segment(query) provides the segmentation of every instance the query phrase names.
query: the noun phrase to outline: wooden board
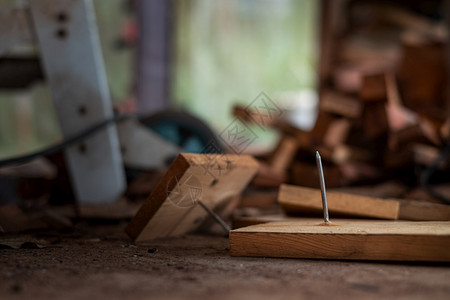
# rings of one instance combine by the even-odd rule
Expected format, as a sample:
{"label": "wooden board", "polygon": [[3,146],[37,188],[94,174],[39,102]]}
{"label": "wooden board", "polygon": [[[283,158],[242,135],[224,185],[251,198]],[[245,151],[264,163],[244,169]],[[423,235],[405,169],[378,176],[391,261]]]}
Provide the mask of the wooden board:
{"label": "wooden board", "polygon": [[333,121],[330,125],[325,135],[324,134],[323,142],[327,147],[334,148],[344,144],[349,134],[352,125],[349,120],[344,118],[340,118]]}
{"label": "wooden board", "polygon": [[363,107],[362,103],[356,98],[355,98],[329,90],[325,90],[322,94],[320,99],[319,108],[322,111],[339,115],[344,117],[351,118],[356,118],[360,117],[362,113]]}
{"label": "wooden board", "polygon": [[269,160],[269,164],[272,170],[278,173],[282,173],[286,172],[291,165],[294,158],[298,150],[299,146],[296,138],[286,135],[281,138],[276,148],[273,152]]}
{"label": "wooden board", "polygon": [[286,172],[278,172],[273,169],[270,165],[260,160],[259,165],[259,169],[257,174],[251,182],[251,185],[256,187],[271,188],[277,188],[282,183],[286,182]]}
{"label": "wooden board", "polygon": [[[343,216],[352,217],[375,218],[379,219],[398,220],[398,219],[407,220],[438,221],[446,221],[450,220],[450,206],[431,203],[424,203],[416,201],[392,199],[384,199],[343,193],[335,192],[327,192],[328,207],[331,217]],[[312,214],[321,215],[323,211],[322,206],[320,190],[297,186],[282,184],[279,189],[278,201],[282,207],[287,213],[296,214]]]}
{"label": "wooden board", "polygon": [[450,206],[441,204],[431,203],[418,201],[400,200],[400,206],[398,218],[400,220],[406,220],[429,221],[450,221]]}
{"label": "wooden board", "polygon": [[207,214],[195,201],[200,200],[213,210],[241,192],[247,185],[256,173],[258,169],[258,163],[252,157],[244,155],[198,154],[184,153],[179,155],[131,221],[125,230],[134,241],[139,242],[165,237],[181,235],[196,229],[202,224]]}
{"label": "wooden board", "polygon": [[[349,216],[373,218],[386,219],[397,219],[400,203],[397,201],[380,199],[356,195],[334,192],[327,192],[328,207],[331,217],[338,215],[343,216]],[[320,191],[321,190],[284,184],[280,186],[278,200],[283,209],[289,213],[322,213],[322,204]]]}
{"label": "wooden board", "polygon": [[384,134],[387,134],[389,127],[386,110],[386,104],[380,100],[376,102],[371,102],[365,103],[363,114],[363,126],[366,137],[371,138],[369,139],[374,139]]}
{"label": "wooden board", "polygon": [[331,114],[324,111],[319,111],[316,122],[313,128],[310,132],[309,138],[312,145],[317,145],[322,143],[324,137],[333,121],[337,119],[336,117]]}
{"label": "wooden board", "polygon": [[385,74],[380,73],[378,74],[372,74],[363,76],[362,85],[359,95],[363,101],[387,101],[387,90],[386,85]]}
{"label": "wooden board", "polygon": [[337,164],[343,164],[347,162],[361,162],[366,163],[370,162],[373,158],[373,154],[368,150],[363,148],[342,144],[336,146],[333,150],[330,157],[328,159],[332,161]]}
{"label": "wooden board", "polygon": [[[400,207],[398,219],[401,220],[410,220],[421,221],[425,220],[438,221],[450,221],[450,209],[448,206],[439,204],[416,201],[404,201],[400,200]],[[279,214],[272,214],[256,216],[244,216],[238,217],[233,220],[233,229],[254,225],[272,222],[289,221],[294,220],[296,217],[277,213]]]}
{"label": "wooden board", "polygon": [[328,226],[323,224],[322,219],[299,219],[295,221],[278,222],[255,225],[230,231],[230,252],[232,256],[282,257],[295,258],[354,260],[411,261],[417,261],[450,262],[450,222],[420,222],[398,221],[362,220],[339,220]]}

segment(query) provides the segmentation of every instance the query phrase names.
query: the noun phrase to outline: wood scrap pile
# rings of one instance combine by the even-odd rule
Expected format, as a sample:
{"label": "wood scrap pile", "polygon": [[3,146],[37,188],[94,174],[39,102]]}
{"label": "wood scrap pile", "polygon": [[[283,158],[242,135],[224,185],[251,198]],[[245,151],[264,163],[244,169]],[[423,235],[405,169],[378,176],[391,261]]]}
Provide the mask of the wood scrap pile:
{"label": "wood scrap pile", "polygon": [[[284,213],[238,216],[234,220],[235,229],[230,232],[230,254],[238,256],[287,257],[300,258],[416,261],[449,261],[450,225],[450,206],[409,200],[414,199],[424,200],[422,193],[426,191],[435,198],[443,200],[442,193],[432,193],[427,189],[416,189],[420,181],[429,180],[432,173],[448,188],[449,177],[450,107],[448,66],[449,62],[447,28],[441,19],[417,13],[419,1],[389,3],[372,1],[323,1],[320,70],[320,99],[316,124],[311,131],[300,130],[282,119],[272,120],[268,125],[279,130],[282,137],[277,147],[268,157],[260,159],[264,167],[253,183],[266,189],[284,180],[292,185],[282,184],[274,201],[281,206]],[[337,187],[346,193],[332,191],[328,192],[328,207],[333,222],[327,223],[317,217],[323,214],[320,191],[309,187],[319,187],[319,177],[314,158],[317,149],[325,161],[324,168],[327,187]],[[253,123],[256,112],[236,107],[234,115]],[[252,203],[250,195],[244,194],[241,206],[245,209]],[[358,184],[371,184],[363,187],[347,187]],[[443,5],[437,0],[433,5]],[[267,178],[273,178],[269,185]]]}
{"label": "wood scrap pile", "polygon": [[[325,4],[323,13],[329,15],[323,19],[322,48],[320,71],[320,99],[316,124],[311,131],[304,131],[293,126],[281,118],[264,124],[277,128],[282,134],[279,144],[267,160],[268,173],[258,179],[271,178],[270,182],[257,179],[256,183],[263,186],[276,185],[283,181],[304,186],[317,187],[319,182],[313,154],[318,149],[325,162],[324,166],[328,187],[334,187],[377,182],[393,178],[400,179],[411,185],[417,185],[420,171],[434,164],[441,150],[450,142],[450,98],[447,91],[448,83],[446,50],[448,33],[444,23],[414,13],[402,6],[385,3],[354,1],[349,7],[335,4]],[[235,106],[234,115],[249,122],[255,122],[254,112]],[[449,157],[437,166],[446,175],[450,169]],[[364,21],[357,18],[363,11],[371,13]],[[450,178],[442,177],[445,182]]]}

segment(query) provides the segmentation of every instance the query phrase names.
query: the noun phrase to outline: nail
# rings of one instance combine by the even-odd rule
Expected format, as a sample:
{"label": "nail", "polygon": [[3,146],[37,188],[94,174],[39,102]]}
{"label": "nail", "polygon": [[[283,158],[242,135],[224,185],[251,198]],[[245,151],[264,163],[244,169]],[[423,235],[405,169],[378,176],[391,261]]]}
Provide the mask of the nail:
{"label": "nail", "polygon": [[322,200],[323,211],[324,221],[325,223],[329,223],[329,216],[327,203],[326,192],[325,182],[324,177],[322,164],[321,157],[318,151],[316,151],[316,162],[318,170],[320,180],[320,184]]}

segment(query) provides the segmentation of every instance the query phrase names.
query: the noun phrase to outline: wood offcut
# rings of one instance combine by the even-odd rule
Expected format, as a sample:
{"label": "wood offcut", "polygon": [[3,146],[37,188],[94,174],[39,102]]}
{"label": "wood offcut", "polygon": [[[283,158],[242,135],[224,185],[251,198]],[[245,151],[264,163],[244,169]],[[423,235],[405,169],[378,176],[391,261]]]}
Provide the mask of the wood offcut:
{"label": "wood offcut", "polygon": [[230,232],[230,252],[232,256],[272,257],[321,259],[359,260],[450,262],[450,221],[434,222],[389,221],[375,220],[340,220],[333,222],[334,226],[323,226],[323,220],[318,219],[299,219],[290,221],[261,224],[237,229]]}
{"label": "wood offcut", "polygon": [[231,198],[241,193],[256,173],[258,169],[258,162],[251,157],[244,155],[198,154],[191,154],[183,153],[178,156],[134,217],[125,229],[129,236],[138,243],[158,238],[181,235],[195,230],[201,225],[208,215],[196,202],[200,200],[212,210],[224,205]]}
{"label": "wood offcut", "polygon": [[[327,194],[329,212],[335,216],[369,218],[393,220],[441,221],[446,221],[450,220],[450,207],[446,205],[405,200],[391,199],[384,199],[329,191]],[[278,202],[287,214],[319,215],[322,213],[322,207],[320,190],[298,186],[283,184],[279,188]]]}

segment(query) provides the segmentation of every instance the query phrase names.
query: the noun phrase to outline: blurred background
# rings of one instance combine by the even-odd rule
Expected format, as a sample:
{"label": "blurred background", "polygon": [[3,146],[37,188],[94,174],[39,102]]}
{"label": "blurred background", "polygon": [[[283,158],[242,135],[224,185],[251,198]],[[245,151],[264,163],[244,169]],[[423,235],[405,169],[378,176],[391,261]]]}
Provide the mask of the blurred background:
{"label": "blurred background", "polygon": [[[274,1],[270,0],[254,1],[234,1],[216,2],[205,0],[169,1],[160,10],[165,11],[169,9],[163,22],[167,27],[160,38],[171,40],[166,52],[171,55],[165,62],[170,73],[167,102],[170,107],[185,110],[200,118],[217,131],[224,129],[232,119],[231,108],[237,103],[247,105],[263,91],[275,98],[287,92],[315,91],[317,80],[318,38],[317,40],[319,18],[317,1]],[[111,97],[114,104],[126,102],[123,107],[134,107],[130,102],[136,98],[138,30],[138,1],[113,0],[109,2],[94,0],[95,10]],[[59,140],[61,136],[49,90],[43,82],[37,82],[24,91],[1,91],[0,96],[0,154],[2,158],[36,149]],[[15,1],[1,0],[2,5],[14,5]],[[155,19],[155,25],[160,27],[161,20]],[[150,18],[147,26],[153,26]]]}
{"label": "blurred background", "polygon": [[[426,170],[434,169],[426,177],[427,183],[431,176],[440,184],[448,181],[449,159],[446,151],[450,135],[448,19],[449,1],[437,0],[432,1],[308,0],[157,1],[93,0],[94,8],[111,100],[118,113],[137,113],[144,119],[167,110],[186,113],[218,136],[238,117],[258,137],[242,151],[256,155],[267,169],[262,186],[276,187],[282,182],[311,186],[319,185],[314,164],[314,151],[319,149],[324,159],[329,186],[336,187],[396,180],[411,188],[418,185]],[[63,138],[49,87],[38,75],[36,80],[20,89],[4,87],[0,90],[0,159],[27,153],[60,142]],[[262,94],[281,114],[260,125],[252,116],[257,108]],[[0,60],[0,69],[10,57],[39,57],[40,50],[36,43],[10,49]],[[167,130],[162,130],[163,136],[186,151],[201,152],[205,143],[191,148],[171,138]],[[9,9],[27,6],[27,1],[1,0],[0,5]],[[4,15],[0,28],[4,37],[9,25]],[[9,73],[2,77],[14,82]]]}

